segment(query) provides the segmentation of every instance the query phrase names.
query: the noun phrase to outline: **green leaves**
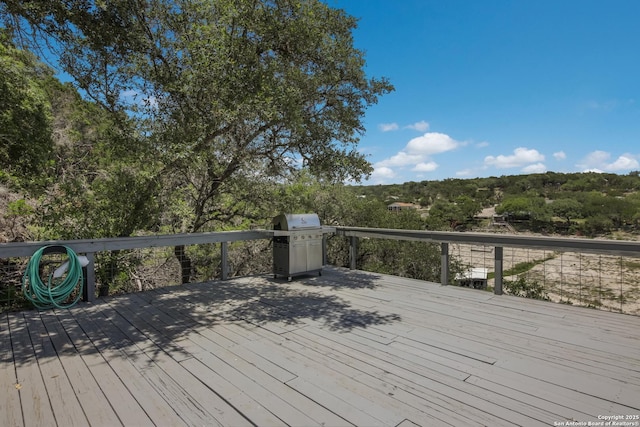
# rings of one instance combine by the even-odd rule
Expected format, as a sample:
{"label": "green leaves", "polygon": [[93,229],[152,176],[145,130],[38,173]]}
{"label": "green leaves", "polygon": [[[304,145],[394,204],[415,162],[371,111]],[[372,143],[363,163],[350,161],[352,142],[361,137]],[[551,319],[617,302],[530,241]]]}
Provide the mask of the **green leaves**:
{"label": "green leaves", "polygon": [[472,222],[475,215],[482,210],[482,205],[468,196],[464,195],[458,197],[453,201],[436,200],[429,210],[428,224],[430,229],[450,229],[455,230],[464,227]]}
{"label": "green leaves", "polygon": [[543,285],[539,284],[536,280],[528,280],[523,276],[519,276],[514,280],[504,280],[503,283],[505,290],[508,294],[526,298],[529,298],[543,300],[549,300],[549,297]]}
{"label": "green leaves", "polygon": [[[268,190],[256,194],[255,189],[269,189],[274,181],[283,180],[302,169],[324,182],[335,183],[367,176],[373,168],[355,146],[364,130],[362,121],[365,110],[393,88],[387,80],[366,77],[364,54],[353,46],[355,19],[319,0],[215,0],[194,2],[187,0],[102,0],[21,2],[4,0],[2,12],[10,21],[29,25],[42,37],[57,48],[61,65],[87,97],[103,108],[93,110],[97,120],[87,127],[95,132],[90,137],[69,114],[59,115],[70,124],[64,144],[71,153],[54,164],[61,179],[53,185],[46,200],[51,207],[44,216],[57,226],[64,224],[59,215],[81,218],[80,232],[117,235],[148,225],[156,215],[161,226],[194,232],[245,216],[254,216],[264,204]],[[167,208],[164,216],[145,211],[144,199],[150,206]],[[82,112],[71,109],[78,119],[92,109],[87,102]],[[151,185],[155,176],[162,184]],[[111,211],[112,219],[100,214]]]}
{"label": "green leaves", "polygon": [[549,204],[549,208],[553,214],[566,220],[568,226],[570,224],[572,219],[579,218],[583,216],[583,208],[582,203],[574,199],[570,198],[563,198],[561,199],[554,200]]}
{"label": "green leaves", "polygon": [[32,187],[38,177],[42,176],[43,171],[53,147],[51,132],[52,121],[51,108],[43,83],[50,75],[49,71],[37,62],[34,56],[13,46],[4,31],[0,33],[0,162],[7,173],[15,176],[21,186]]}
{"label": "green leaves", "polygon": [[25,199],[20,199],[8,203],[7,207],[7,211],[6,213],[7,217],[26,217],[32,215],[34,211],[33,207],[28,204]]}

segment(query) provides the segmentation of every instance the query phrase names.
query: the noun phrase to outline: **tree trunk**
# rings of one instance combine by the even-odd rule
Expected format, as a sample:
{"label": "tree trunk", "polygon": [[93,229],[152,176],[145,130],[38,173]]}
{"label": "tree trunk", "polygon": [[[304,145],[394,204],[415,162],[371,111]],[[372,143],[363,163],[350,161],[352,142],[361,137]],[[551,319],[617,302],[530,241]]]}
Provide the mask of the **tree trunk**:
{"label": "tree trunk", "polygon": [[187,256],[184,245],[179,245],[174,247],[174,253],[180,264],[181,268],[181,284],[189,283],[191,279],[192,265],[191,259]]}
{"label": "tree trunk", "polygon": [[118,257],[120,253],[120,250],[115,250],[107,253],[107,259],[104,263],[107,267],[103,274],[104,279],[99,281],[98,292],[98,297],[107,297],[111,288],[115,287],[114,283],[118,275],[119,269],[118,261]]}

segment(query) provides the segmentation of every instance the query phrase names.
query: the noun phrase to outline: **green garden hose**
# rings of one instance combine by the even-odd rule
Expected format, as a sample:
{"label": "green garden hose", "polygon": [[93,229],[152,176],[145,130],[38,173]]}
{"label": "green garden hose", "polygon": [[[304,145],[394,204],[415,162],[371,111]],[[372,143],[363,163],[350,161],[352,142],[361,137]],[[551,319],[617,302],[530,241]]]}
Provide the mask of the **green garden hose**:
{"label": "green garden hose", "polygon": [[[31,258],[24,273],[22,283],[24,296],[37,308],[41,310],[55,307],[61,309],[70,307],[76,304],[82,295],[83,283],[83,273],[82,266],[76,254],[71,248],[64,246],[68,257],[68,271],[62,280],[53,278],[53,273],[49,275],[47,283],[43,283],[40,276],[40,262],[42,257],[49,246],[45,246],[36,251]],[[76,289],[76,294],[72,301],[68,301]]]}

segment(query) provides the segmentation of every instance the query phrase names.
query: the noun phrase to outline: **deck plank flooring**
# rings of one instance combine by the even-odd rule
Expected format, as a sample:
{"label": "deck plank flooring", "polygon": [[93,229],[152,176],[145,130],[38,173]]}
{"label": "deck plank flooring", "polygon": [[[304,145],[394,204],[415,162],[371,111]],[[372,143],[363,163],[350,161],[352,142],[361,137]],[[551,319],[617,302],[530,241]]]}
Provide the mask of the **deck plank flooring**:
{"label": "deck plank flooring", "polygon": [[55,426],[196,426],[380,426],[401,427],[438,425],[467,426],[553,426],[569,420],[581,422],[597,421],[599,416],[640,416],[640,317],[517,298],[391,276],[326,267],[322,276],[301,276],[290,282],[259,276],[171,287],[109,298],[63,310],[5,313],[0,316],[0,426],[50,425]]}

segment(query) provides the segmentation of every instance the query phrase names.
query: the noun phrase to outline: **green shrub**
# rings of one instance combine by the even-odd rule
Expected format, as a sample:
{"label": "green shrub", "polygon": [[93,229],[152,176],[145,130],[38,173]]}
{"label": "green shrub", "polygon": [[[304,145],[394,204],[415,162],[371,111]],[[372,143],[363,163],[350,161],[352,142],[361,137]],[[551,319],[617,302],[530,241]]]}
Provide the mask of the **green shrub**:
{"label": "green shrub", "polygon": [[523,275],[514,280],[504,280],[503,283],[504,290],[511,295],[528,298],[543,300],[549,300],[548,294],[545,292],[544,287],[535,280],[527,281]]}

